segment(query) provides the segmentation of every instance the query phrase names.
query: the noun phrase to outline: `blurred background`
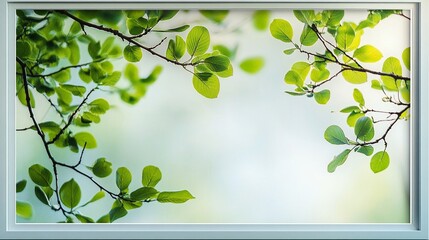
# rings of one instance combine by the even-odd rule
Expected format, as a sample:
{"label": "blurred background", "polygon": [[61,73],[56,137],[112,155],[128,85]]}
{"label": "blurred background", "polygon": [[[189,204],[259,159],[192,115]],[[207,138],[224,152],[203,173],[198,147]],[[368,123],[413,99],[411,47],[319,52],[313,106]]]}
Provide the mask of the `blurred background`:
{"label": "blurred background", "polygon": [[[163,178],[157,186],[159,190],[189,190],[196,198],[183,204],[150,203],[129,212],[127,216],[117,221],[125,223],[410,223],[410,178],[409,121],[399,121],[388,135],[390,166],[384,171],[374,175],[370,168],[370,157],[355,153],[350,154],[348,160],[333,173],[327,173],[327,164],[345,148],[325,142],[323,134],[328,126],[335,124],[343,128],[347,136],[352,136],[354,130],[346,125],[347,114],[338,112],[344,107],[355,104],[351,94],[356,86],[363,92],[368,106],[375,108],[384,108],[379,92],[370,88],[370,84],[351,85],[339,77],[325,86],[331,90],[331,99],[327,105],[319,105],[312,98],[290,96],[283,92],[294,89],[284,83],[283,78],[294,62],[305,61],[307,56],[297,52],[287,56],[282,51],[293,46],[274,39],[268,31],[256,31],[251,22],[252,11],[230,11],[223,24],[214,24],[194,11],[180,12],[172,23],[178,26],[182,23],[207,26],[211,35],[211,45],[222,44],[232,48],[238,46],[234,64],[234,76],[221,80],[221,90],[217,99],[207,99],[198,94],[192,86],[192,76],[181,68],[167,63],[144,52],[142,61],[138,63],[141,77],[147,76],[156,65],[162,65],[164,69],[159,79],[149,89],[145,97],[136,105],[131,106],[121,101],[117,95],[99,92],[92,98],[105,97],[114,105],[102,118],[102,122],[88,129],[97,138],[98,148],[85,151],[83,164],[91,165],[99,156],[113,162],[113,170],[126,165],[133,173],[132,189],[140,188],[141,170],[145,165],[156,165],[162,170]],[[16,133],[16,180],[28,179],[27,188],[18,198],[32,203],[34,212],[32,220],[17,219],[18,222],[54,222],[63,220],[60,213],[54,213],[34,197],[33,184],[27,175],[28,167],[37,162],[47,167],[51,166],[37,134],[32,131]],[[393,15],[378,24],[374,29],[366,28],[360,44],[372,44],[383,53],[383,60],[367,66],[380,70],[385,57],[394,56],[401,59],[402,50],[410,45],[409,20]],[[85,179],[74,175],[70,171],[60,169],[60,182],[66,182],[73,176],[83,189],[82,202],[89,200],[98,189]],[[294,40],[298,42],[303,25],[293,15],[291,10],[273,10],[269,19],[286,18],[294,28]],[[96,219],[109,211],[113,200],[106,196],[103,200],[82,209],[82,213]],[[263,57],[265,64],[261,71],[252,75],[240,70],[238,63],[248,57]],[[40,121],[51,119],[55,114],[43,98],[37,98],[36,118]],[[16,103],[16,128],[31,126],[26,108]],[[343,20],[357,22],[366,18],[367,10],[346,11]],[[55,149],[53,154],[67,162],[76,162],[79,156],[65,149]],[[116,187],[113,175],[99,181],[114,191]],[[149,46],[158,43],[164,34],[143,41]],[[126,60],[115,60],[115,70],[123,70]],[[165,54],[167,41],[156,50]],[[310,49],[323,51],[322,45],[316,45]],[[382,143],[377,145],[375,151],[382,151]],[[81,82],[74,71],[74,81]],[[102,40],[108,36],[98,35]],[[187,32],[179,34],[185,38]],[[377,77],[369,76],[368,81]]]}

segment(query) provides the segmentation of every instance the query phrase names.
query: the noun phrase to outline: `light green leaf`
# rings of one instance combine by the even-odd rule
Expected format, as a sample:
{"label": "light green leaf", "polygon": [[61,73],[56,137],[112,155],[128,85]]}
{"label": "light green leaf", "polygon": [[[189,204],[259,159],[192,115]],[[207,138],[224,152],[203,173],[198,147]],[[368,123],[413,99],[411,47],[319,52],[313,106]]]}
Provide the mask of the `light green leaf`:
{"label": "light green leaf", "polygon": [[86,83],[88,83],[92,81],[92,78],[90,74],[90,70],[86,68],[82,68],[80,69],[78,74],[79,74],[80,79]]}
{"label": "light green leaf", "polygon": [[26,180],[22,180],[16,183],[16,193],[22,192],[25,188],[26,186],[27,181]]}
{"label": "light green leaf", "polygon": [[344,22],[342,26],[338,27],[337,34],[335,38],[337,44],[338,45],[336,46],[342,50],[346,51],[352,43],[355,37],[355,32],[350,24]]}
{"label": "light green leaf", "polygon": [[355,50],[353,56],[354,57],[363,62],[368,62],[370,63],[379,61],[383,56],[381,52],[378,49],[371,45],[365,45]]}
{"label": "light green leaf", "polygon": [[[341,72],[345,80],[353,84],[361,84],[367,82],[367,74],[368,73],[359,71],[351,70],[346,70]],[[353,67],[357,67],[357,65],[353,63],[349,64],[349,65]]]}
{"label": "light green leaf", "polygon": [[111,51],[114,45],[114,43],[115,37],[111,36],[110,36],[106,38],[101,46],[100,52],[103,54],[105,54]]}
{"label": "light green leaf", "polygon": [[322,15],[327,19],[326,24],[327,26],[334,27],[338,26],[344,15],[344,10],[324,10],[323,12],[322,10]]}
{"label": "light green leaf", "polygon": [[300,41],[302,45],[307,46],[311,46],[317,42],[318,38],[317,34],[313,31],[309,25],[305,25],[301,35],[300,37]]}
{"label": "light green leaf", "polygon": [[405,49],[404,50],[402,53],[402,59],[405,66],[409,71],[410,69],[410,47],[409,47]]}
{"label": "light green leaf", "polygon": [[36,184],[40,186],[42,186],[49,187],[52,182],[52,174],[50,171],[39,164],[33,164],[29,169],[29,175],[32,181]]}
{"label": "light green leaf", "polygon": [[186,40],[187,50],[190,56],[198,56],[205,53],[208,49],[210,44],[210,35],[208,31],[205,27],[201,26],[194,26],[190,31],[187,36]]}
{"label": "light green leaf", "polygon": [[32,217],[32,208],[31,204],[30,204],[26,202],[16,201],[16,212],[17,216],[24,218],[28,218],[27,219]]}
{"label": "light green leaf", "polygon": [[316,68],[313,68],[311,71],[310,77],[312,81],[316,82],[320,82],[328,79],[330,74],[329,70],[327,69],[320,70]]}
{"label": "light green leaf", "polygon": [[81,191],[79,186],[76,181],[72,178],[72,179],[62,185],[59,192],[61,201],[65,206],[71,209],[72,209],[78,205],[80,201],[81,197]]}
{"label": "light green leaf", "polygon": [[176,35],[176,37],[175,41],[171,39],[169,42],[166,54],[166,57],[171,60],[178,60],[184,55],[186,48],[186,44],[182,37],[181,37],[178,35]]}
{"label": "light green leaf", "polygon": [[341,111],[340,109],[340,112],[345,113],[355,112],[359,112],[361,111],[359,107],[357,106],[350,106],[345,108],[344,107]]}
{"label": "light green leaf", "polygon": [[129,45],[125,47],[123,52],[124,56],[125,59],[129,62],[137,62],[141,60],[142,56],[142,51],[140,47],[135,45],[133,46]]}
{"label": "light green leaf", "polygon": [[221,23],[227,16],[229,12],[228,10],[200,10],[199,12],[204,16],[212,21],[216,23]]}
{"label": "light green leaf", "polygon": [[70,69],[66,69],[52,75],[51,76],[54,80],[60,83],[64,83],[70,80],[71,78],[71,74]]}
{"label": "light green leaf", "polygon": [[266,10],[258,10],[254,12],[252,16],[253,24],[253,25],[256,29],[261,31],[267,29],[269,24],[270,11]]}
{"label": "light green leaf", "polygon": [[397,80],[397,85],[400,93],[404,101],[409,103],[410,101],[410,87],[408,83],[407,85],[407,82],[403,80]]}
{"label": "light green leaf", "polygon": [[375,174],[384,170],[388,167],[390,162],[390,158],[387,152],[385,151],[382,151],[375,153],[371,160],[370,165],[371,169]]}
{"label": "light green leaf", "polygon": [[97,220],[96,223],[110,223],[110,216],[111,215],[107,214],[105,215],[104,215]]}
{"label": "light green leaf", "polygon": [[211,56],[203,60],[205,64],[211,71],[216,72],[221,72],[227,70],[230,63],[228,57],[221,55],[217,55],[215,56]]}
{"label": "light green leaf", "polygon": [[333,160],[329,163],[327,169],[329,173],[333,173],[336,169],[339,166],[343,164],[344,164],[347,159],[349,154],[351,151],[350,149],[346,149],[337,156],[335,156]]}
{"label": "light green leaf", "polygon": [[356,88],[355,88],[353,92],[353,97],[356,102],[360,104],[360,106],[364,106],[365,105],[365,101],[362,93]]}
{"label": "light green leaf", "polygon": [[288,84],[293,84],[297,86],[302,87],[304,82],[300,76],[296,71],[292,70],[291,70],[287,72],[284,78],[284,81]]}
{"label": "light green leaf", "polygon": [[99,200],[103,198],[104,198],[105,194],[104,191],[100,191],[96,193],[89,201],[79,207],[83,207],[89,204]]}
{"label": "light green leaf", "polygon": [[193,85],[196,91],[202,95],[208,98],[215,98],[218,96],[220,89],[220,85],[218,77],[216,75],[209,73],[195,73],[193,77]]}
{"label": "light green leaf", "polygon": [[129,184],[131,183],[132,179],[132,175],[130,171],[125,167],[121,167],[117,169],[116,174],[116,185],[122,193],[125,192],[127,192]]}
{"label": "light green leaf", "polygon": [[271,35],[275,38],[287,43],[292,41],[293,35],[293,29],[290,23],[287,21],[283,19],[274,19],[270,25],[270,29]]}
{"label": "light green leaf", "polygon": [[79,63],[80,59],[80,51],[79,46],[75,40],[71,41],[70,41],[67,43],[70,50],[69,62],[73,65],[75,65]]}
{"label": "light green leaf", "polygon": [[374,89],[378,90],[382,90],[382,88],[381,84],[379,80],[372,80],[371,83],[371,87]]}
{"label": "light green leaf", "polygon": [[157,183],[161,180],[162,176],[162,174],[159,168],[155,166],[149,165],[144,168],[142,172],[142,185],[146,187],[155,187]]}
{"label": "light green leaf", "polygon": [[298,50],[295,48],[289,48],[291,49],[287,49],[283,51],[286,55],[290,55],[294,53],[296,51],[294,50]]}
{"label": "light green leaf", "polygon": [[88,104],[89,108],[92,113],[98,114],[102,114],[106,113],[107,110],[109,110],[110,106],[108,102],[104,99],[103,98],[99,98],[99,99],[94,100]]}
{"label": "light green leaf", "polygon": [[314,10],[293,10],[293,12],[296,18],[300,21],[308,25],[312,25],[313,22],[315,18],[315,14]]}
{"label": "light green leaf", "polygon": [[356,153],[357,152],[361,153],[367,156],[371,156],[373,153],[374,149],[371,145],[367,145],[365,146],[361,146],[356,149]]}
{"label": "light green leaf", "polygon": [[91,41],[88,45],[88,52],[91,57],[91,58],[95,60],[95,59],[99,58],[100,48],[101,50],[101,45],[99,41],[95,42],[96,41]]}
{"label": "light green leaf", "polygon": [[83,147],[85,144],[86,142],[86,148],[88,149],[92,149],[97,147],[97,144],[95,139],[91,133],[87,132],[80,132],[76,134],[74,136],[79,146]]}
{"label": "light green leaf", "polygon": [[157,201],[163,203],[168,203],[166,202],[173,203],[183,203],[191,199],[195,199],[194,198],[187,190],[181,190],[183,191],[167,192],[163,192],[159,193],[158,198],[157,196]]}
{"label": "light green leaf", "polygon": [[371,128],[373,131],[373,124],[372,119],[366,116],[362,116],[364,117],[359,118],[356,123],[354,128],[354,132],[357,138],[361,139],[362,140],[369,140],[364,137],[371,132]]}
{"label": "light green leaf", "polygon": [[309,63],[303,62],[297,62],[293,64],[291,69],[299,74],[303,82],[306,78],[310,70],[311,65]]}
{"label": "light green leaf", "polygon": [[339,145],[348,144],[348,140],[345,136],[345,135],[343,131],[339,126],[335,125],[331,125],[325,130],[324,137],[328,142],[332,144]]}
{"label": "light green leaf", "polygon": [[243,60],[240,64],[240,68],[244,71],[248,73],[254,74],[258,72],[263,68],[264,64],[265,63],[263,58],[261,57],[253,57]]}
{"label": "light green leaf", "polygon": [[95,176],[102,178],[106,177],[110,175],[112,171],[112,163],[108,161],[104,158],[98,158],[91,169]]}
{"label": "light green leaf", "polygon": [[157,29],[151,31],[153,32],[183,32],[187,30],[190,26],[191,25],[183,25],[181,26],[168,29],[161,30]]}
{"label": "light green leaf", "polygon": [[139,75],[139,71],[136,65],[131,63],[128,63],[125,68],[124,70],[124,74],[125,78],[126,78],[132,82],[138,82],[140,78]]}
{"label": "light green leaf", "polygon": [[[402,76],[402,68],[400,62],[397,58],[393,57],[390,57],[385,60],[383,64],[382,71],[384,73],[393,74],[398,76]],[[396,85],[396,82],[394,78],[387,76],[381,76],[381,79],[383,83],[387,90],[393,91],[397,91],[398,89]]]}
{"label": "light green leaf", "polygon": [[114,72],[106,77],[102,80],[100,81],[100,85],[108,86],[112,86],[116,85],[116,83],[120,80],[121,76],[121,72],[119,71],[114,71]]}
{"label": "light green leaf", "polygon": [[354,112],[354,111],[350,113],[347,119],[347,123],[350,127],[354,127],[356,123],[357,120],[361,117],[365,115],[366,114],[364,114],[360,112]]}
{"label": "light green leaf", "polygon": [[217,72],[216,74],[220,77],[225,78],[229,77],[233,75],[233,67],[231,63],[228,66],[227,70],[225,70],[221,72]]}
{"label": "light green leaf", "polygon": [[138,189],[132,192],[131,191],[130,198],[134,201],[141,201],[149,199],[154,198],[158,192],[157,190],[151,187],[142,187]]}
{"label": "light green leaf", "polygon": [[70,105],[72,101],[72,96],[71,92],[70,92],[66,90],[61,87],[57,87],[56,86],[55,91],[57,94],[59,103],[61,101],[63,103],[67,105]]}
{"label": "light green leaf", "polygon": [[323,90],[319,92],[315,92],[314,95],[314,97],[317,103],[321,104],[325,104],[329,101],[330,97],[330,90]]}

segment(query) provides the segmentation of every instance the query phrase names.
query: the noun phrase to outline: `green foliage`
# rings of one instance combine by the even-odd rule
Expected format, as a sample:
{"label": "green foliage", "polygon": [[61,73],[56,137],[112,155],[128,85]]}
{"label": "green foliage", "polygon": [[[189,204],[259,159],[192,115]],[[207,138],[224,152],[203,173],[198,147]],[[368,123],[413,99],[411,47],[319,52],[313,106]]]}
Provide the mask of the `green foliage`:
{"label": "green foliage", "polygon": [[26,180],[22,180],[16,183],[16,193],[17,193],[21,192],[25,189],[27,182]]}
{"label": "green foliage", "polygon": [[361,140],[366,141],[371,140],[374,135],[374,131],[373,124],[372,120],[368,117],[366,116],[359,118],[356,123],[354,128],[354,132],[357,138]]}
{"label": "green foliage", "polygon": [[162,176],[161,172],[158,167],[152,166],[151,165],[145,167],[142,172],[142,185],[146,187],[155,187],[157,183],[161,180]]}
{"label": "green foliage", "polygon": [[410,69],[410,47],[407,48],[406,47],[402,53],[402,59],[405,66],[409,71]]}
{"label": "green foliage", "polygon": [[283,19],[274,19],[270,25],[270,29],[271,35],[275,38],[287,43],[291,42],[293,37],[293,29],[290,23],[287,21]]}
{"label": "green foliage", "polygon": [[94,164],[91,168],[92,171],[95,176],[102,178],[106,177],[110,175],[112,171],[112,163],[108,161],[104,158],[100,158],[96,160]]}
{"label": "green foliage", "polygon": [[160,192],[157,198],[157,201],[163,203],[183,203],[191,199],[195,199],[194,198],[187,190],[181,190],[183,191],[169,192]]}
{"label": "green foliage", "polygon": [[38,185],[44,187],[49,187],[52,182],[53,176],[52,178],[52,173],[47,169],[39,164],[35,164],[31,166],[28,171],[30,177],[33,182]]}
{"label": "green foliage", "polygon": [[116,185],[119,189],[121,193],[126,193],[128,190],[128,188],[132,180],[132,175],[130,171],[125,167],[121,167],[117,169],[116,174]]}
{"label": "green foliage", "polygon": [[[402,76],[402,68],[399,60],[395,57],[390,57],[385,60],[383,64],[382,71],[384,73],[392,74],[398,76]],[[381,79],[383,83],[386,90],[395,91],[399,90],[398,89],[395,79],[391,77],[387,76],[381,76]]]}
{"label": "green foliage", "polygon": [[210,35],[208,31],[205,27],[200,26],[196,26],[191,29],[187,36],[186,41],[187,52],[192,56],[198,56],[205,53],[208,49],[210,44]]}
{"label": "green foliage", "polygon": [[95,148],[97,147],[97,143],[96,140],[91,133],[87,132],[80,132],[76,134],[75,133],[74,137],[78,145],[82,147],[86,145],[86,148],[90,149]]}
{"label": "green foliage", "polygon": [[340,127],[336,125],[332,125],[325,130],[324,137],[326,140],[327,141],[332,144],[339,145],[348,144],[349,142],[345,135],[343,131]]}
{"label": "green foliage", "polygon": [[59,191],[61,202],[67,207],[71,209],[72,209],[78,205],[80,201],[81,197],[81,191],[79,186],[77,182],[72,178],[67,182],[64,183],[61,187]]}
{"label": "green foliage", "polygon": [[223,21],[227,16],[229,12],[228,10],[200,10],[199,12],[204,16],[214,22],[219,24],[220,23],[224,22]]}
{"label": "green foliage", "polygon": [[31,204],[30,204],[26,202],[16,201],[16,212],[17,216],[24,218],[31,218],[33,213]]}
{"label": "green foliage", "polygon": [[183,38],[178,35],[177,34],[175,41],[171,39],[169,42],[166,54],[166,57],[171,60],[180,60],[185,53],[186,47],[185,40],[184,42]]}
{"label": "green foliage", "polygon": [[254,12],[252,16],[253,25],[255,28],[256,29],[260,31],[266,30],[268,28],[269,24],[270,11],[266,10],[258,10]]}
{"label": "green foliage", "polygon": [[240,68],[244,71],[248,73],[254,74],[260,71],[263,67],[265,63],[264,59],[261,57],[252,57],[244,60],[240,63]]}
{"label": "green foliage", "polygon": [[137,62],[141,60],[142,56],[142,51],[140,47],[135,45],[133,46],[132,46],[129,45],[124,48],[124,53],[123,51],[124,57],[125,59],[130,62]]}
{"label": "green foliage", "polygon": [[344,164],[348,157],[351,151],[350,149],[346,149],[337,156],[335,156],[333,160],[329,163],[327,168],[328,172],[333,173],[336,169],[339,166],[343,164]]}
{"label": "green foliage", "polygon": [[387,152],[385,151],[380,151],[373,155],[373,156],[371,159],[370,165],[371,169],[375,174],[384,170],[388,167],[390,162],[390,158]]}

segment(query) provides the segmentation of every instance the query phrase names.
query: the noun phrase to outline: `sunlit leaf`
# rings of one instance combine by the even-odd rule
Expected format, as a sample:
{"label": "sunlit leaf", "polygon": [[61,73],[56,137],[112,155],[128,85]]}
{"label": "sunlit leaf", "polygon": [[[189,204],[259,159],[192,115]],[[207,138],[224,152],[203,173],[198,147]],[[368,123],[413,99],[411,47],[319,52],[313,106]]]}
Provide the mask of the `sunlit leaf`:
{"label": "sunlit leaf", "polygon": [[110,175],[112,171],[112,163],[108,161],[104,158],[98,158],[92,167],[91,169],[95,176],[102,178],[106,177]]}
{"label": "sunlit leaf", "polygon": [[321,92],[316,92],[314,93],[314,97],[317,103],[321,104],[325,104],[329,101],[330,97],[330,90],[324,89],[326,90],[319,91]]}
{"label": "sunlit leaf", "polygon": [[354,57],[363,62],[368,62],[370,63],[379,61],[383,56],[381,52],[376,48],[371,45],[365,45],[361,47],[360,47],[354,51],[353,56]]}
{"label": "sunlit leaf", "polygon": [[16,201],[16,212],[17,216],[24,218],[28,218],[27,219],[32,217],[32,208],[31,204],[30,204],[26,202]]}
{"label": "sunlit leaf", "polygon": [[131,46],[132,45],[128,45],[124,48],[123,55],[124,53],[124,58],[129,62],[137,62],[141,60],[142,56],[142,51],[140,47],[135,45]]}
{"label": "sunlit leaf", "polygon": [[275,38],[287,43],[292,41],[293,33],[293,29],[290,23],[287,21],[283,19],[274,19],[270,25],[270,29],[271,35]]}
{"label": "sunlit leaf", "polygon": [[210,43],[210,35],[208,31],[205,27],[199,26],[194,26],[190,31],[187,36],[186,41],[187,50],[190,56],[197,56],[203,54],[208,50]]}
{"label": "sunlit leaf", "polygon": [[80,132],[74,135],[74,136],[79,146],[83,147],[85,144],[86,142],[86,148],[89,149],[96,148],[97,146],[96,140],[95,139],[91,133],[87,132]]}
{"label": "sunlit leaf", "polygon": [[157,196],[157,201],[163,203],[183,203],[191,199],[195,199],[194,198],[187,190],[181,190],[183,191],[169,192],[163,192],[159,193],[158,198]]}
{"label": "sunlit leaf", "polygon": [[254,74],[260,71],[264,66],[265,62],[263,58],[261,57],[252,57],[244,60],[240,63],[240,68],[244,71],[248,73]]}
{"label": "sunlit leaf", "polygon": [[220,89],[220,85],[218,77],[216,75],[209,73],[195,73],[193,77],[193,85],[196,91],[202,95],[208,98],[215,98],[218,96]]}
{"label": "sunlit leaf", "polygon": [[373,156],[371,159],[370,165],[371,169],[375,174],[384,170],[388,167],[390,162],[390,158],[387,152],[385,151],[380,151],[373,155]]}

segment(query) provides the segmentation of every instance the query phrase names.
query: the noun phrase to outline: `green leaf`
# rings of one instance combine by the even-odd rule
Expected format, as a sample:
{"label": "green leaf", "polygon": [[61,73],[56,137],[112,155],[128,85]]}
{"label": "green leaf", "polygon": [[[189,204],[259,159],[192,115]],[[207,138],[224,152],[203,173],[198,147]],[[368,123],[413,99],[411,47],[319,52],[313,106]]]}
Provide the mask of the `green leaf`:
{"label": "green leaf", "polygon": [[373,12],[368,15],[367,19],[364,20],[360,22],[356,29],[356,30],[360,30],[368,27],[372,28],[374,27],[380,22],[381,18],[380,14],[375,12]]}
{"label": "green leaf", "polygon": [[32,47],[31,46],[27,41],[18,40],[17,42],[16,40],[16,56],[22,59],[24,59],[30,56],[31,54]]}
{"label": "green leaf", "polygon": [[99,63],[91,63],[89,67],[90,71],[90,75],[92,80],[97,83],[98,83],[105,77],[106,73],[101,67]]}
{"label": "green leaf", "polygon": [[229,77],[233,75],[233,67],[231,63],[228,66],[227,70],[226,70],[219,72],[215,73],[220,77],[225,78]]}
{"label": "green leaf", "polygon": [[355,88],[353,92],[353,97],[356,102],[360,104],[360,106],[364,106],[365,105],[365,101],[362,93],[356,88]]}
{"label": "green leaf", "polygon": [[[383,64],[382,71],[384,73],[393,74],[398,76],[402,76],[402,68],[400,62],[397,58],[393,57],[390,57],[385,60]],[[398,90],[395,79],[391,77],[387,76],[381,76],[381,79],[383,83],[387,90],[393,91],[397,91]]]}
{"label": "green leaf", "polygon": [[153,198],[154,197],[158,194],[158,191],[152,187],[141,187],[136,190],[132,192],[131,192],[130,196],[133,201],[141,201]]}
{"label": "green leaf", "polygon": [[211,56],[203,60],[203,61],[205,64],[211,71],[216,72],[221,72],[227,70],[230,63],[228,57],[221,55],[217,55],[215,56]]}
{"label": "green leaf", "polygon": [[104,158],[98,158],[91,169],[95,176],[102,178],[106,177],[110,175],[112,171],[112,163],[108,161]]}
{"label": "green leaf", "polygon": [[181,190],[183,191],[167,192],[163,192],[159,193],[158,198],[157,196],[157,201],[163,203],[183,203],[191,199],[195,199],[194,198],[187,190]]}
{"label": "green leaf", "polygon": [[371,145],[367,145],[365,146],[361,146],[356,149],[356,153],[357,152],[361,153],[367,156],[371,156],[373,153],[374,149]]}
{"label": "green leaf", "polygon": [[107,214],[105,215],[104,215],[97,220],[96,223],[110,223],[110,216],[111,215]]}
{"label": "green leaf", "polygon": [[313,21],[315,17],[315,13],[314,10],[293,10],[293,12],[296,18],[300,21],[308,25],[312,25]]}
{"label": "green leaf", "polygon": [[227,16],[229,12],[228,10],[200,10],[199,12],[204,16],[212,21],[216,23],[221,23]]}
{"label": "green leaf", "polygon": [[186,40],[187,50],[189,54],[191,57],[196,56],[203,54],[208,50],[210,43],[210,35],[206,27],[200,26],[194,26],[190,31],[187,36]]}
{"label": "green leaf", "polygon": [[151,31],[153,32],[183,32],[187,30],[190,26],[191,25],[183,25],[178,27],[167,29],[161,30],[157,29]]}
{"label": "green leaf", "polygon": [[234,57],[236,52],[237,48],[235,48],[232,50],[231,50],[227,47],[224,45],[214,45],[213,47],[213,51],[219,51],[222,55],[226,56],[231,59]]}
{"label": "green leaf", "polygon": [[111,51],[114,45],[115,37],[111,36],[110,36],[106,38],[101,46],[100,52],[103,54],[107,53]]}
{"label": "green leaf", "polygon": [[55,93],[56,91],[58,97],[58,101],[60,101],[65,104],[68,105],[70,105],[72,101],[72,96],[71,92],[68,91],[60,87],[56,87],[55,89]]}
{"label": "green leaf", "polygon": [[292,42],[293,34],[293,29],[290,23],[287,21],[283,19],[274,19],[270,25],[270,31],[272,36],[277,39],[287,43]]}
{"label": "green leaf", "polygon": [[382,88],[381,84],[379,80],[372,80],[371,83],[371,87],[374,89],[378,90],[382,90]]}
{"label": "green leaf", "polygon": [[404,50],[402,53],[402,59],[405,66],[409,71],[410,69],[410,47],[409,47],[405,49]]}
{"label": "green leaf", "polygon": [[32,207],[29,203],[18,201],[16,201],[16,212],[17,216],[24,218],[28,218],[27,219],[32,217]]}
{"label": "green leaf", "polygon": [[82,223],[94,223],[94,220],[92,218],[79,214],[75,214],[76,218]]}
{"label": "green leaf", "polygon": [[252,18],[253,22],[253,26],[258,30],[262,31],[268,28],[269,23],[270,11],[266,10],[258,10],[253,13]]}
{"label": "green leaf", "polygon": [[41,187],[37,186],[35,186],[35,196],[44,204],[48,206],[50,206],[49,200],[47,195],[46,194],[42,189]]}
{"label": "green leaf", "polygon": [[345,136],[344,132],[343,131],[339,126],[335,125],[331,125],[325,130],[324,137],[326,140],[327,141],[332,144],[339,145],[348,144],[348,140]]}
{"label": "green leaf", "polygon": [[139,24],[139,21],[137,19],[129,18],[126,21],[126,25],[128,30],[130,34],[135,35],[141,34],[145,29],[145,27]]}
{"label": "green leaf", "polygon": [[169,42],[166,54],[166,57],[171,60],[178,60],[184,55],[186,48],[186,44],[182,37],[181,37],[178,35],[176,35],[176,37],[175,41],[171,39]]}
{"label": "green leaf", "polygon": [[89,69],[81,68],[79,71],[79,75],[80,79],[86,83],[88,83],[92,81],[91,74],[90,76],[90,71]]}
{"label": "green leaf", "polygon": [[155,187],[157,183],[161,180],[162,176],[162,174],[159,168],[155,166],[150,165],[145,167],[144,168],[142,172],[142,185],[146,187]]}
{"label": "green leaf", "polygon": [[86,142],[86,148],[88,149],[92,149],[97,147],[97,144],[95,139],[91,133],[87,132],[80,132],[76,134],[74,136],[79,146],[83,147],[85,144]]}
{"label": "green leaf", "polygon": [[72,209],[78,205],[80,201],[81,197],[81,191],[79,185],[73,178],[67,182],[64,183],[61,187],[59,193],[61,201],[65,206],[71,209]]}
{"label": "green leaf", "polygon": [[90,122],[98,123],[100,122],[100,118],[99,116],[94,114],[90,112],[84,112],[81,116],[82,122],[92,123]]}
{"label": "green leaf", "polygon": [[299,74],[303,82],[306,78],[310,70],[311,65],[309,63],[303,62],[297,62],[293,64],[291,69]]}
{"label": "green leaf", "polygon": [[125,209],[128,210],[139,208],[142,206],[142,202],[140,201],[129,201],[125,200],[122,202]]}
{"label": "green leaf", "polygon": [[284,92],[290,94],[288,95],[297,96],[301,96],[307,94],[304,92],[296,92],[286,91]]}
{"label": "green leaf", "polygon": [[350,127],[354,127],[356,123],[357,120],[361,117],[365,115],[366,114],[364,114],[360,112],[356,112],[354,111],[350,113],[347,119],[347,123]]}
{"label": "green leaf", "polygon": [[140,47],[135,45],[133,46],[129,45],[125,47],[123,52],[124,56],[125,59],[129,62],[137,62],[141,60],[142,56],[142,51]]}
{"label": "green leaf", "polygon": [[86,88],[84,86],[80,86],[67,84],[63,84],[62,83],[61,88],[66,90],[70,92],[75,96],[79,96],[82,97],[86,91]]}
{"label": "green leaf", "polygon": [[315,82],[320,82],[328,79],[330,74],[329,70],[327,69],[320,70],[316,68],[313,68],[311,71],[310,78]]}
{"label": "green leaf", "polygon": [[338,48],[345,51],[350,47],[355,37],[355,32],[350,24],[346,23],[343,23],[343,25],[339,27],[338,26],[337,34],[335,38],[337,45]]}
{"label": "green leaf", "polygon": [[329,163],[327,168],[329,173],[333,173],[336,169],[339,166],[343,164],[344,164],[347,159],[349,154],[351,151],[350,149],[346,149],[337,156],[335,156],[333,160]]}
{"label": "green leaf", "polygon": [[[367,82],[367,73],[353,70],[346,70],[341,72],[345,80],[353,84],[361,84]],[[357,67],[357,65],[353,63],[349,64],[349,65],[353,67]]]}
{"label": "green leaf", "polygon": [[318,38],[317,34],[314,31],[309,25],[305,25],[301,35],[300,37],[300,41],[302,45],[307,46],[311,46],[317,42]]}
{"label": "green leaf", "polygon": [[404,101],[409,103],[410,101],[410,87],[408,83],[407,85],[407,82],[403,80],[397,80],[397,84],[399,91],[400,92],[402,97]]}
{"label": "green leaf", "polygon": [[290,55],[294,53],[296,51],[294,50],[298,50],[295,48],[289,48],[291,49],[287,49],[283,51],[286,55]]}
{"label": "green leaf", "polygon": [[293,84],[297,86],[302,87],[303,85],[303,81],[299,74],[295,71],[293,70],[291,70],[287,72],[284,78],[284,81],[288,84]]}
{"label": "green leaf", "polygon": [[22,192],[25,188],[26,186],[27,181],[26,180],[22,180],[16,183],[16,193]]}
{"label": "green leaf", "polygon": [[107,76],[107,77],[100,81],[100,85],[108,86],[112,86],[116,85],[116,83],[120,80],[121,76],[121,72],[119,71],[114,71],[113,73]]}
{"label": "green leaf", "polygon": [[71,41],[70,41],[67,43],[70,50],[69,62],[73,65],[75,65],[79,63],[80,59],[80,51],[79,46],[75,40]]}
{"label": "green leaf", "polygon": [[128,211],[123,207],[125,206],[121,206],[114,208],[110,210],[109,215],[109,219],[111,223],[118,219],[123,217],[127,215]]}
{"label": "green leaf", "polygon": [[101,49],[101,45],[99,41],[95,42],[96,41],[93,41],[88,44],[88,52],[92,59],[96,60],[99,56],[99,54]]}
{"label": "green leaf", "polygon": [[362,140],[369,140],[364,137],[371,132],[371,128],[373,131],[373,124],[372,119],[366,116],[362,116],[364,117],[359,118],[356,123],[354,128],[354,132],[357,138],[361,139]]}
{"label": "green leaf", "polygon": [[125,78],[126,78],[132,82],[136,82],[139,81],[140,77],[139,78],[139,73],[138,69],[136,65],[131,63],[128,63],[125,68],[124,70],[124,74]]}
{"label": "green leaf", "polygon": [[328,90],[323,90],[319,92],[315,92],[314,95],[314,97],[317,103],[321,104],[325,104],[329,101],[330,97],[330,91]]}
{"label": "green leaf", "polygon": [[363,62],[368,62],[370,63],[379,61],[383,56],[381,52],[378,49],[371,45],[365,45],[355,50],[353,56],[354,57]]}
{"label": "green leaf", "polygon": [[322,10],[322,15],[324,15],[327,19],[326,25],[331,27],[335,27],[339,25],[340,23],[340,22],[344,16],[344,10],[324,10],[323,12]]}
{"label": "green leaf", "polygon": [[127,192],[129,184],[131,183],[132,179],[132,175],[130,171],[125,167],[121,167],[117,169],[116,174],[116,185],[122,193],[125,192]]}
{"label": "green leaf", "polygon": [[193,80],[193,85],[196,91],[202,95],[208,98],[215,98],[218,96],[220,89],[220,85],[218,77],[216,75],[209,73],[194,73]]}
{"label": "green leaf", "polygon": [[345,113],[355,112],[359,112],[361,111],[359,107],[357,106],[350,106],[345,108],[344,107],[341,111],[340,109],[340,112]]}
{"label": "green leaf", "polygon": [[33,164],[29,169],[29,175],[32,181],[36,184],[40,186],[42,186],[49,187],[52,182],[52,174],[49,170],[38,164]]}
{"label": "green leaf", "polygon": [[244,71],[251,74],[254,74],[260,71],[263,67],[265,62],[263,58],[261,57],[252,57],[244,60],[240,63],[240,68]]}
{"label": "green leaf", "polygon": [[370,165],[371,170],[375,173],[376,173],[380,172],[384,170],[388,167],[390,162],[390,158],[387,152],[385,151],[382,151],[375,153],[371,160]]}
{"label": "green leaf", "polygon": [[71,78],[71,74],[70,69],[66,69],[52,75],[51,76],[53,79],[60,83],[64,83],[70,80]]}
{"label": "green leaf", "polygon": [[107,110],[109,110],[110,106],[108,102],[104,99],[103,98],[99,98],[99,99],[94,100],[88,104],[89,108],[92,113],[98,114],[102,114],[106,113]]}

